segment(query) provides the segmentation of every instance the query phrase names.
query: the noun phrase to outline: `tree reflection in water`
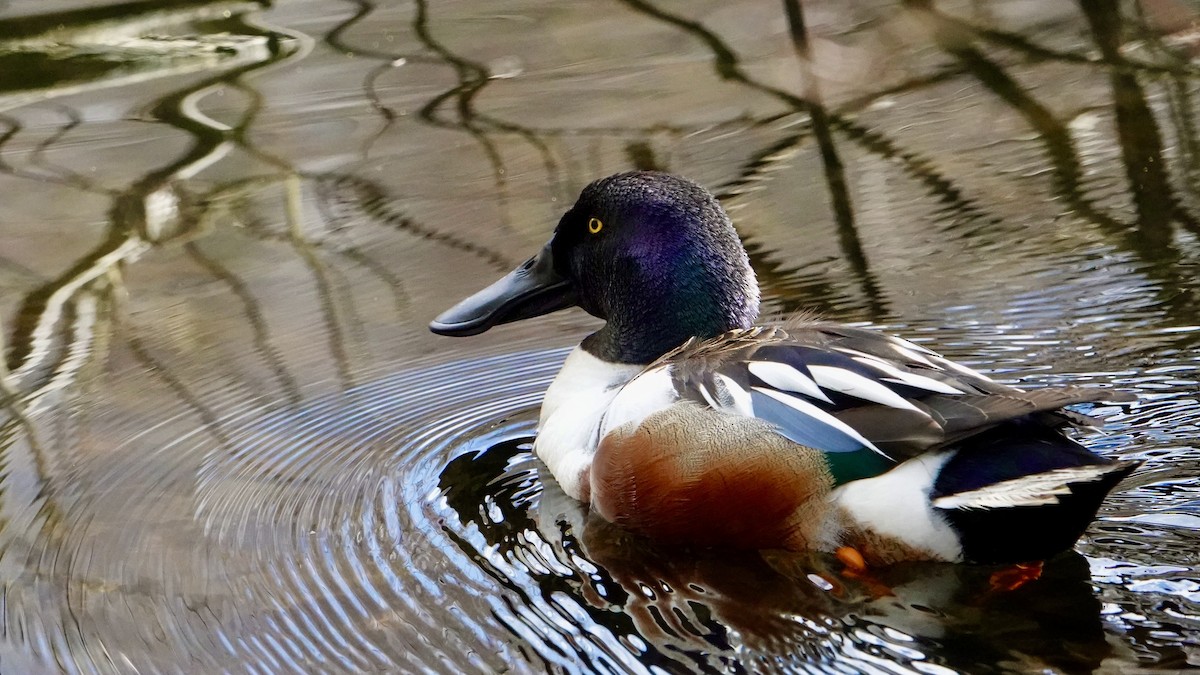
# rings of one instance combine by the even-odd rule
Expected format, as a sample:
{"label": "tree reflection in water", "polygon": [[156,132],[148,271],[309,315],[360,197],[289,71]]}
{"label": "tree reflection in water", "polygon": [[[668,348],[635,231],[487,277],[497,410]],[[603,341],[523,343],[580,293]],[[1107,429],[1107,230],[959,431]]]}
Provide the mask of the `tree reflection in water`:
{"label": "tree reflection in water", "polygon": [[[271,671],[662,670],[996,670],[1178,668],[1199,663],[1195,507],[1198,250],[1194,11],[1170,2],[1001,3],[613,1],[609,7],[502,0],[470,3],[139,1],[78,9],[20,0],[0,20],[0,399],[0,572],[5,672],[255,669]],[[714,188],[736,220],[764,289],[768,320],[805,309],[898,332],[1020,385],[1113,382],[1142,400],[1088,445],[1147,463],[1110,502],[1076,552],[1049,563],[1042,578],[1008,594],[991,591],[986,568],[901,565],[868,580],[847,579],[824,557],[665,550],[596,522],[542,480],[524,444],[541,394],[567,347],[594,324],[570,312],[449,346],[424,331],[429,318],[543,241],[563,208],[590,179],[633,166],[682,172]]]}

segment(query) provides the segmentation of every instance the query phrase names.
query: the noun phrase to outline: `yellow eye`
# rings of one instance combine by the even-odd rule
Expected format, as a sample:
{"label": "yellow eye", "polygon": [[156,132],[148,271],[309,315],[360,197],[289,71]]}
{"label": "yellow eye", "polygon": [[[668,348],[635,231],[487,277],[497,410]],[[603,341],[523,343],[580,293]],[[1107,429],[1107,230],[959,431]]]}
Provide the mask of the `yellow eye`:
{"label": "yellow eye", "polygon": [[588,231],[592,234],[596,234],[600,232],[603,227],[602,221],[597,218],[593,217],[588,220]]}

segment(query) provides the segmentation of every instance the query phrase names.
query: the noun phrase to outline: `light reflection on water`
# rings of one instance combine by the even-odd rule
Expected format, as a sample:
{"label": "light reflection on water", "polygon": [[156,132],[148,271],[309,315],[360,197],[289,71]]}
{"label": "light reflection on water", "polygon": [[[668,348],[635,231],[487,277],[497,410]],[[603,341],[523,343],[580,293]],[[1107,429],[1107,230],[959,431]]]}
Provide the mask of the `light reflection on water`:
{"label": "light reflection on water", "polygon": [[[6,351],[0,419],[0,662],[5,672],[262,671],[873,672],[1167,670],[1200,664],[1200,482],[1197,478],[1200,379],[1194,62],[1188,52],[1189,16],[1146,2],[1120,16],[1109,3],[1044,3],[1011,17],[1004,4],[804,2],[811,67],[799,66],[781,6],[750,3],[617,1],[606,14],[589,4],[300,2],[268,8],[249,2],[147,3],[21,20],[0,17],[0,285],[0,318]],[[867,579],[844,578],[824,556],[667,550],[598,522],[546,480],[528,449],[541,395],[568,349],[596,323],[573,311],[458,341],[431,336],[424,327],[434,314],[511,267],[541,243],[583,183],[629,166],[669,168],[710,185],[734,216],[764,288],[768,321],[803,308],[900,334],[1020,386],[1108,383],[1140,395],[1137,405],[1091,411],[1112,416],[1107,430],[1082,437],[1096,451],[1146,462],[1109,500],[1075,552],[1050,562],[1042,579],[1009,593],[989,587],[990,568],[902,564]]]}

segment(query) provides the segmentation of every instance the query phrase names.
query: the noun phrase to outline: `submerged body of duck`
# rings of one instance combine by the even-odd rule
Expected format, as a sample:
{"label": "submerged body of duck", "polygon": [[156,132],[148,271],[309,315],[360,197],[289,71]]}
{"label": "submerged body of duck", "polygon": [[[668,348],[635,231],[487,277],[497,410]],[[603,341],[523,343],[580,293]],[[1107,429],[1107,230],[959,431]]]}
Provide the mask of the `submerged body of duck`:
{"label": "submerged body of duck", "polygon": [[908,559],[1010,563],[1045,558],[1070,547],[1081,535],[1109,491],[1137,465],[1099,457],[1063,435],[1061,428],[1093,421],[1063,408],[1072,404],[1126,399],[1111,389],[1072,387],[1025,391],[1003,385],[908,341],[866,330],[826,322],[798,321],[784,328],[754,327],[760,296],[748,258],[726,214],[707,191],[684,179],[657,172],[631,172],[599,180],[585,189],[542,252],[504,278],[446,312],[430,325],[439,334],[472,335],[497,325],[577,305],[608,322],[570,354],[544,398],[535,450],[567,493],[615,523],[658,540],[704,545],[831,550],[850,545],[876,564]]}

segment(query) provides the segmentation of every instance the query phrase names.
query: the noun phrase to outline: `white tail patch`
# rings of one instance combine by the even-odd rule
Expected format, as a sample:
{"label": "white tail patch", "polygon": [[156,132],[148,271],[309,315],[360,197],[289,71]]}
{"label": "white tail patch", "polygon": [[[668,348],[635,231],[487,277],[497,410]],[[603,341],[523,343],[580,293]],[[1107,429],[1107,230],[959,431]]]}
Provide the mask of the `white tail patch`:
{"label": "white tail patch", "polygon": [[884,385],[856,373],[836,367],[815,365],[808,367],[815,381],[823,388],[895,408],[905,409],[923,413],[911,403]]}
{"label": "white tail patch", "polygon": [[753,390],[770,397],[848,436],[865,447],[891,460],[891,458],[851,427],[835,417],[808,402],[775,390],[761,387],[752,387]]}
{"label": "white tail patch", "polygon": [[778,389],[802,394],[832,404],[831,400],[821,390],[813,380],[792,366],[780,363],[767,361],[752,361],[747,363],[747,369],[754,375],[772,387]]}
{"label": "white tail patch", "polygon": [[1097,481],[1122,467],[1111,465],[1088,465],[1076,467],[1067,467],[999,482],[976,489],[937,498],[932,503],[935,507],[945,509],[982,509],[1053,505],[1059,503],[1059,496],[1070,494],[1069,484]]}

